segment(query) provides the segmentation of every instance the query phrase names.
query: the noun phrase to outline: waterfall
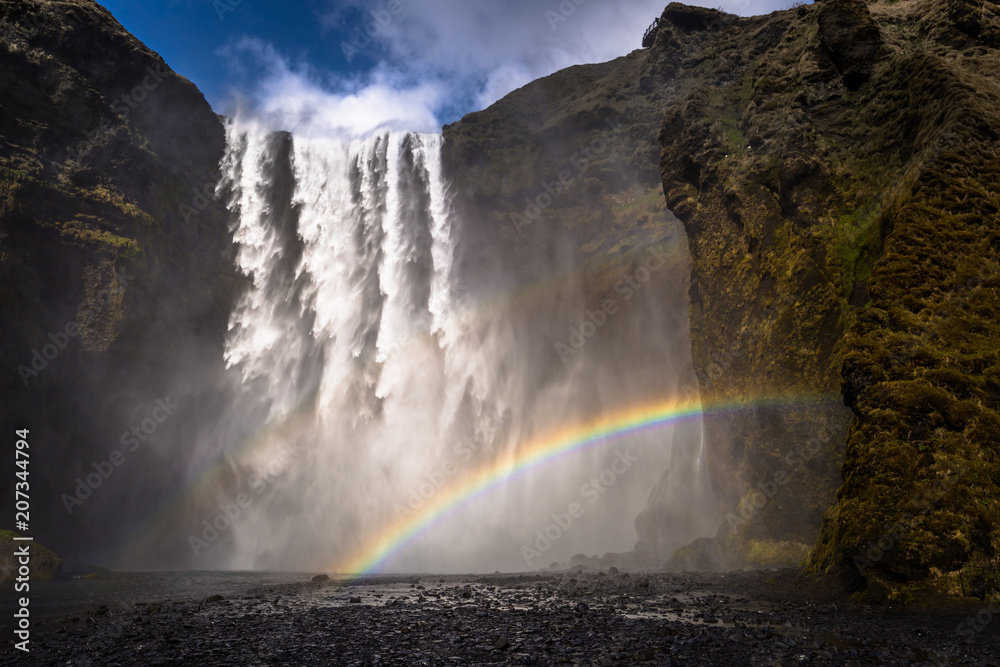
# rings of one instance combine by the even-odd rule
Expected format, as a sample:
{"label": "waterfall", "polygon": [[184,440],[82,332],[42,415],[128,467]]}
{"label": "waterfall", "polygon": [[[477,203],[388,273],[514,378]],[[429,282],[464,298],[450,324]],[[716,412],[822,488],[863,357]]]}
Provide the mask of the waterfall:
{"label": "waterfall", "polygon": [[[228,567],[319,570],[425,501],[441,487],[482,466],[511,460],[526,440],[627,397],[637,384],[628,369],[601,361],[598,345],[577,363],[561,365],[551,342],[562,331],[558,314],[545,323],[511,297],[489,297],[467,288],[457,274],[463,225],[475,224],[454,216],[441,164],[442,136],[388,131],[355,141],[301,137],[235,121],[227,127],[227,150],[221,166],[236,222],[237,263],[249,282],[231,315],[225,362],[242,377],[239,417],[245,443],[225,453],[235,473],[235,489],[255,501],[232,526],[232,544],[221,564]],[[478,571],[535,569],[578,552],[628,551],[635,543],[634,519],[667,464],[678,430],[668,428],[581,452],[526,473],[465,504],[409,544],[387,566],[399,571]],[[613,462],[617,451],[629,447],[642,461],[622,483],[603,489],[597,502],[535,562],[526,562],[521,547],[534,543],[536,531],[581,498],[582,487]],[[673,340],[657,345],[654,357],[668,359],[680,349]],[[548,297],[553,304],[582,297],[564,291]],[[668,386],[677,373],[664,367]]]}

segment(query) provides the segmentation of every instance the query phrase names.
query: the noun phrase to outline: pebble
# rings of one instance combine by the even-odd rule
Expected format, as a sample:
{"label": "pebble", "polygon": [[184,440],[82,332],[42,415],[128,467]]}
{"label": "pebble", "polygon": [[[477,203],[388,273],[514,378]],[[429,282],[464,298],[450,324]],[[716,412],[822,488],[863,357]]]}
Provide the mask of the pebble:
{"label": "pebble", "polygon": [[1000,623],[989,624],[969,643],[959,647],[956,628],[966,615],[921,614],[862,608],[846,603],[817,605],[782,579],[774,586],[772,573],[683,574],[644,572],[634,578],[575,572],[476,577],[447,576],[417,587],[411,577],[372,577],[320,587],[310,582],[249,588],[225,601],[218,594],[119,609],[111,602],[85,613],[52,619],[33,627],[31,654],[0,657],[0,664],[73,665],[379,665],[668,665],[908,665],[933,663],[995,665],[1000,651]]}

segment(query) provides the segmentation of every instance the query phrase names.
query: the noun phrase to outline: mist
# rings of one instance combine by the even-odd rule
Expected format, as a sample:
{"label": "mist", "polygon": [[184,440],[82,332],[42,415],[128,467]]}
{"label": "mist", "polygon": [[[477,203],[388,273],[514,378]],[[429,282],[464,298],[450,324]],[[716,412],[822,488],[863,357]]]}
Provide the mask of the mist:
{"label": "mist", "polygon": [[[653,216],[658,235],[638,242],[611,281],[629,279],[635,291],[606,314],[578,234],[537,228],[512,245],[482,226],[484,211],[455,204],[477,195],[456,190],[443,174],[441,124],[449,115],[484,107],[529,81],[574,63],[607,60],[632,50],[658,9],[635,6],[617,22],[596,2],[556,21],[534,6],[519,13],[455,4],[391,18],[365,47],[380,59],[372,69],[351,78],[322,73],[255,38],[240,39],[221,54],[261,73],[254,88],[233,98],[218,194],[235,217],[236,265],[250,283],[232,308],[224,358],[231,379],[239,378],[232,404],[187,475],[203,479],[206,464],[214,471],[171,523],[191,547],[168,562],[196,568],[332,571],[352,566],[378,536],[424,526],[368,565],[379,571],[412,572],[518,571],[568,563],[574,555],[641,554],[654,567],[691,540],[713,534],[720,521],[718,497],[708,478],[702,423],[697,418],[580,449],[551,462],[521,470],[516,462],[531,442],[653,399],[697,402],[687,327],[687,246],[680,225],[665,208]],[[623,193],[658,191],[623,160],[612,163]],[[493,469],[499,481],[480,494],[459,493],[465,481]],[[342,10],[322,19],[331,32],[346,19]],[[573,148],[554,139],[543,150],[568,155]]]}
{"label": "mist", "polygon": [[[479,471],[497,467],[497,485],[455,507],[377,565],[380,570],[402,572],[519,571],[568,562],[574,554],[631,553],[638,539],[634,523],[666,469],[674,470],[668,502],[684,502],[691,520],[661,545],[671,549],[712,529],[712,504],[698,420],[605,441],[519,472],[514,464],[522,448],[538,438],[642,401],[680,395],[682,380],[691,378],[682,285],[670,282],[683,274],[686,248],[680,235],[644,252],[638,274],[650,282],[618,310],[599,317],[602,334],[583,345],[570,338],[594,311],[579,274],[538,275],[528,285],[513,265],[471,271],[461,266],[469,222],[456,215],[441,169],[441,135],[386,132],[351,141],[274,132],[257,121],[231,121],[220,189],[236,216],[237,265],[253,281],[232,311],[225,363],[242,380],[232,408],[217,427],[231,446],[214,454],[224,461],[173,529],[188,528],[186,562],[194,568],[327,571],[347,562],[371,537],[415,518]],[[193,457],[190,478],[203,475],[213,453]],[[616,346],[616,336],[641,343],[626,350]],[[557,342],[574,353],[561,357]],[[675,291],[665,303],[663,289]]]}

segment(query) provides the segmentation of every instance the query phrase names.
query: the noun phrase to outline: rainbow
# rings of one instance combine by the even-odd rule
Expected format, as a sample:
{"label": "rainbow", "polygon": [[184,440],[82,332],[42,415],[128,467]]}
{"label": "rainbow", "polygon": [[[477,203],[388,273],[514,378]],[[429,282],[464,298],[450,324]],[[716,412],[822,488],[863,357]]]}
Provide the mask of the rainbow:
{"label": "rainbow", "polygon": [[[688,397],[664,397],[651,401],[624,407],[583,422],[556,428],[520,445],[514,454],[484,465],[440,488],[418,510],[388,522],[344,557],[330,563],[327,571],[348,579],[376,573],[422,534],[469,503],[522,474],[574,453],[635,434],[652,431],[687,420],[724,415],[758,408],[779,407],[800,407],[839,403],[839,397],[791,395],[770,398],[717,400],[705,406],[696,394]],[[171,517],[182,516],[185,502],[208,491],[228,467],[217,462],[204,468],[193,483],[160,506],[117,554],[121,557],[144,543],[154,543]],[[265,444],[274,440],[295,439],[295,433],[311,425],[310,410],[295,411],[284,423],[267,429],[253,437],[243,449],[241,459],[246,460],[253,452],[268,449]]]}
{"label": "rainbow", "polygon": [[346,558],[334,563],[329,571],[348,577],[359,577],[373,573],[421,534],[463,506],[520,474],[551,462],[565,455],[630,435],[653,430],[688,419],[757,407],[800,404],[803,400],[769,399],[752,401],[749,405],[743,401],[721,402],[704,410],[699,399],[672,397],[632,406],[597,417],[587,422],[553,430],[523,444],[512,458],[489,463],[435,492],[419,510],[398,518],[384,527]]}
{"label": "rainbow", "polygon": [[[218,456],[211,462],[195,462],[200,469],[185,485],[154,508],[120,546],[113,557],[113,566],[127,568],[131,566],[131,555],[158,551],[158,543],[164,533],[178,528],[177,521],[184,516],[188,508],[197,505],[198,499],[210,497],[219,480],[231,474],[235,466],[246,462],[256,456],[266,457],[266,453],[273,448],[276,440],[295,441],[295,434],[306,431],[313,423],[315,416],[309,405],[300,405],[282,421],[266,425],[257,432],[246,436],[228,456]],[[515,304],[524,308],[542,303],[551,294],[566,288],[581,271],[606,269],[605,263],[592,262],[582,269],[553,274],[544,280],[528,284],[511,293],[487,296],[482,303],[465,306],[465,316],[474,316],[478,313],[507,308]],[[679,245],[675,238],[665,236],[655,243],[645,245],[631,250],[616,261],[624,262],[638,253],[656,246],[671,257],[679,254]],[[408,346],[416,343],[431,332],[425,329],[421,335],[414,335],[406,339],[395,355],[402,355]]]}

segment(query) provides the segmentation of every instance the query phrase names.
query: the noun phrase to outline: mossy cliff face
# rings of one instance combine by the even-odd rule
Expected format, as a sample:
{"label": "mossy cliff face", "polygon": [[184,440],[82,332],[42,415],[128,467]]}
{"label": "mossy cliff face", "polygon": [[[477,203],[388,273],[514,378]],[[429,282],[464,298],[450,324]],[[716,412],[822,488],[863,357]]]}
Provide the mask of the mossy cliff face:
{"label": "mossy cliff face", "polygon": [[[745,61],[731,76],[692,92],[664,115],[661,164],[666,201],[688,231],[693,266],[690,294],[692,349],[704,399],[749,402],[761,396],[782,396],[821,401],[811,411],[758,409],[710,426],[709,443],[717,477],[737,480],[730,488],[760,487],[777,472],[788,471],[786,453],[805,443],[809,459],[789,484],[722,528],[715,541],[687,550],[677,561],[748,563],[803,554],[813,541],[825,508],[822,535],[809,560],[812,570],[846,575],[876,599],[936,591],[981,595],[996,585],[996,549],[1000,547],[997,354],[1000,342],[997,313],[997,180],[999,7],[994,3],[906,1],[872,5],[844,0],[823,0],[765,19],[740,19],[717,31],[714,48],[697,66],[720,68],[726,58]],[[762,28],[785,33],[776,45],[748,62],[743,41]],[[852,411],[845,448],[840,409],[832,405],[841,399]]]}
{"label": "mossy cliff face", "polygon": [[[671,215],[616,216],[616,203],[643,201],[650,189],[647,161],[652,154],[649,118],[662,113],[660,176],[667,206],[682,223],[690,249],[690,275],[661,288],[658,299],[687,286],[691,351],[702,401],[730,408],[705,423],[712,478],[721,499],[716,535],[678,550],[668,567],[720,568],[808,562],[813,571],[845,576],[870,596],[904,596],[924,588],[978,595],[989,588],[997,544],[996,71],[999,34],[996,3],[826,0],[763,17],[741,18],[701,8],[669,4],[662,16],[654,46],[602,65],[574,67],[532,83],[483,111],[445,128],[445,165],[460,194],[456,206],[479,223],[465,240],[465,265],[516,265],[525,277],[543,274],[553,264],[590,267],[584,272],[585,303],[607,290],[615,271],[630,266],[629,249],[671,237]],[[530,209],[546,182],[574,164],[571,153],[606,136],[615,136],[556,196]],[[654,540],[675,527],[654,494],[637,524],[642,540]],[[539,308],[536,321],[560,322],[558,297]],[[852,559],[878,543],[860,577]],[[641,340],[641,335],[616,332],[625,347]]]}
{"label": "mossy cliff face", "polygon": [[[715,568],[798,563],[815,540],[823,511],[833,502],[847,419],[839,397],[840,339],[849,322],[855,260],[828,252],[832,213],[851,198],[851,183],[838,183],[838,157],[821,149],[824,132],[808,117],[815,106],[835,115],[845,79],[819,43],[816,6],[742,20],[723,15],[701,28],[706,45],[685,67],[703,72],[702,83],[666,111],[661,134],[661,171],[667,204],[685,224],[693,263],[689,293],[692,352],[703,401],[708,406],[735,404],[735,409],[706,421],[706,443],[712,475],[722,493],[726,519],[716,537],[675,555],[670,567]],[[669,48],[679,27],[658,36],[655,48]],[[671,4],[664,16],[683,9]]]}
{"label": "mossy cliff face", "polygon": [[[895,149],[882,196],[884,245],[868,277],[869,298],[844,339],[843,396],[856,415],[849,437],[838,503],[826,515],[822,537],[811,561],[816,570],[862,572],[867,584],[864,594],[872,600],[905,600],[931,593],[984,597],[1000,589],[1000,227],[1000,76],[1000,6],[990,2],[911,3],[872,8],[887,30],[891,57],[873,73],[872,83],[880,89],[871,107],[894,112],[895,127],[877,138]],[[925,39],[922,51],[910,46]]]}
{"label": "mossy cliff face", "polygon": [[[225,138],[222,124],[198,90],[131,35],[104,8],[87,0],[9,1],[0,5],[0,206],[0,257],[4,374],[1,384],[4,432],[30,428],[33,519],[52,535],[35,534],[61,552],[73,552],[72,534],[94,547],[125,528],[158,475],[156,458],[114,470],[127,479],[111,480],[85,503],[117,505],[116,524],[95,525],[85,506],[69,514],[61,494],[74,494],[75,480],[95,471],[90,462],[106,460],[111,450],[122,449],[121,434],[148,417],[155,400],[169,397],[189,410],[185,418],[158,424],[159,438],[187,443],[198,414],[212,411],[211,384],[221,371],[221,352],[234,280],[227,212],[221,202],[212,200]],[[208,386],[200,400],[181,395],[188,380]]]}

